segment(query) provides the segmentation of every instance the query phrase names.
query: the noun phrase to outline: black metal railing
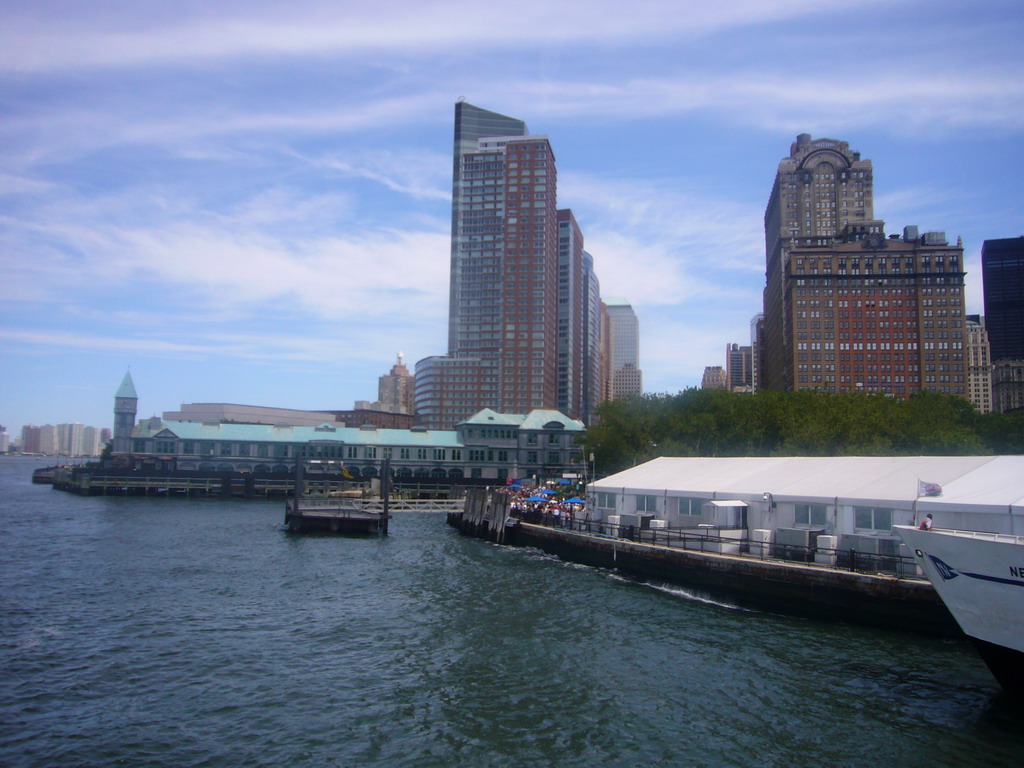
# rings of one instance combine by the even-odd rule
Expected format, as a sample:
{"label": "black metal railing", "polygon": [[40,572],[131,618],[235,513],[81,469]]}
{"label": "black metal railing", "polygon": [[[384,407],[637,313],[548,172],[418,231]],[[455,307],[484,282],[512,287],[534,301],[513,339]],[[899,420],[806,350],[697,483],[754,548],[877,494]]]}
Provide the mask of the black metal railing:
{"label": "black metal railing", "polygon": [[741,538],[721,535],[719,528],[648,528],[631,525],[613,524],[585,516],[534,511],[513,512],[512,517],[528,523],[575,532],[659,546],[719,554],[726,554],[762,560],[785,561],[866,574],[883,574],[912,579],[924,579],[912,557],[895,554],[882,554],[756,541],[745,536]]}

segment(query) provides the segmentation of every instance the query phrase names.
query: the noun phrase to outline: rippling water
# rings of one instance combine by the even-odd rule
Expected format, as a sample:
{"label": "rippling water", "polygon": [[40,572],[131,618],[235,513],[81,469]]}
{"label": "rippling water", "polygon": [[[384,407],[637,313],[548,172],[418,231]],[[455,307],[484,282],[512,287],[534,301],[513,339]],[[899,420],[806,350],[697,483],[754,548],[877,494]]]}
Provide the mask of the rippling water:
{"label": "rippling water", "polygon": [[1022,710],[1006,700],[968,644],[745,611],[671,586],[639,584],[604,571],[567,564],[533,551],[498,547],[456,535],[438,514],[401,514],[391,524],[391,536],[376,538],[293,537],[281,531],[282,506],[275,502],[77,497],[30,484],[31,461],[0,459],[0,766],[934,766],[1017,766],[1024,746]]}

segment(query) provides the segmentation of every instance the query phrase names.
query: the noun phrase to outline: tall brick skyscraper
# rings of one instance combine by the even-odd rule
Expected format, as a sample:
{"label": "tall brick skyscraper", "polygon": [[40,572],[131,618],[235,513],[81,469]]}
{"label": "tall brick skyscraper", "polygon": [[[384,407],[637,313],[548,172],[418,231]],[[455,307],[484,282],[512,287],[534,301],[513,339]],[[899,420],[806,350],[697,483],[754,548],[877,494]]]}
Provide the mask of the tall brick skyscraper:
{"label": "tall brick skyscraper", "polygon": [[792,146],[790,156],[781,161],[765,214],[766,250],[766,286],[764,294],[764,331],[759,384],[772,390],[817,389],[836,392],[877,392],[903,397],[923,389],[966,396],[963,248],[949,245],[943,232],[919,234],[916,227],[905,227],[902,235],[886,236],[884,222],[874,218],[872,164],[850,150],[847,143],[802,134]]}
{"label": "tall brick skyscraper", "polygon": [[[570,211],[558,212],[556,205],[557,178],[554,153],[546,136],[529,134],[524,122],[461,102],[455,105],[455,120],[448,354],[422,359],[416,365],[416,422],[429,428],[450,428],[483,408],[512,413],[559,408],[575,419],[582,411],[581,361],[584,342],[577,338],[559,340],[559,297],[564,294],[568,302],[560,322],[564,330],[576,337],[583,333],[583,300],[582,237]],[[560,220],[567,273],[559,279]],[[564,355],[560,401],[559,353]]]}

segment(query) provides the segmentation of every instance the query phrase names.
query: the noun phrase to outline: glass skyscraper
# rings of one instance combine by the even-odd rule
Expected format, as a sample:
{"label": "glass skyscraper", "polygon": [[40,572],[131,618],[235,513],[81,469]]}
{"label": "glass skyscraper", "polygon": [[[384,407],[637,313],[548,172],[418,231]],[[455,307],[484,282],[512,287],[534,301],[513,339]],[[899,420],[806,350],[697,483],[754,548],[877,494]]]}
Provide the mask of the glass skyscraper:
{"label": "glass skyscraper", "polygon": [[[557,210],[557,177],[554,153],[546,135],[530,135],[523,121],[460,102],[455,105],[448,355],[424,358],[416,366],[416,422],[429,428],[450,428],[486,407],[505,413],[525,413],[537,409],[561,409],[573,419],[582,415],[583,297],[582,237],[570,211]],[[564,248],[560,267],[560,241]],[[562,297],[566,305],[558,314]]]}

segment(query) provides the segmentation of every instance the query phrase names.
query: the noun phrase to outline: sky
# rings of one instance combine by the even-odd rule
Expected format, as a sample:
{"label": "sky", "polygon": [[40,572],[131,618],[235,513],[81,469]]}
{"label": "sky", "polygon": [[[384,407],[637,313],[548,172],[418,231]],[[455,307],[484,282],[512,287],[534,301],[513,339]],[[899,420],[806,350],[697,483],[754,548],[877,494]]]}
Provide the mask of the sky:
{"label": "sky", "polygon": [[779,162],[799,133],[841,140],[874,164],[875,214],[892,234],[910,225],[964,239],[968,312],[983,312],[979,254],[983,240],[1024,235],[1024,5],[1017,0],[772,0],[637,0],[518,0],[513,5],[464,1],[209,0],[0,0],[0,421],[15,438],[23,425],[71,422],[110,427],[114,392],[130,369],[143,418],[193,402],[226,402],[304,409],[346,409],[377,396],[377,382],[402,352],[407,363],[446,351],[453,115],[457,99],[524,120],[532,133],[548,135],[557,158],[559,207],[575,211],[605,296],[628,299],[639,317],[645,392],[672,393],[699,384],[705,365],[724,365],[726,343],[747,343],[764,284],[764,211]]}

